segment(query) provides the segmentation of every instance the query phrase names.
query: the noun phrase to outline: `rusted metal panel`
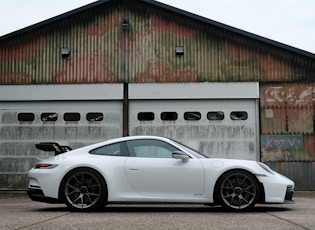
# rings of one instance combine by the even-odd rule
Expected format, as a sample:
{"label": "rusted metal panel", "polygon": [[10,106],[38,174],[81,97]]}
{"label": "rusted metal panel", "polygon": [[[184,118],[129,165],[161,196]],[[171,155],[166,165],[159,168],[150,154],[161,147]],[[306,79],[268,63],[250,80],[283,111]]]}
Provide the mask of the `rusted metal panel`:
{"label": "rusted metal panel", "polygon": [[295,188],[298,190],[315,190],[315,181],[314,177],[315,173],[315,162],[276,162],[270,163],[271,162],[267,163],[272,169],[286,176],[291,179],[295,182]]}
{"label": "rusted metal panel", "polygon": [[295,106],[310,106],[314,104],[315,100],[315,83],[310,82],[308,83],[285,83],[271,84],[273,83],[267,84],[261,84],[260,90],[263,97],[261,97],[261,105],[265,107],[272,106],[278,106],[278,107],[287,105],[292,107]]}
{"label": "rusted metal panel", "polygon": [[[54,39],[61,39],[56,43],[60,43],[59,48],[66,47],[71,51],[69,58],[61,58],[57,51],[59,51],[57,47],[52,51],[57,56],[53,57],[58,61],[53,69],[51,74],[52,78],[52,83],[56,84],[89,83],[113,83],[117,82],[117,62],[114,64],[115,60],[117,61],[117,52],[114,51],[117,49],[117,36],[114,34],[117,33],[118,19],[117,9],[112,11],[108,9],[104,11],[105,16],[99,16],[100,12],[96,11],[94,16],[92,12],[82,15],[77,16],[83,21],[89,18],[83,27],[80,25],[76,25],[62,30],[60,36]],[[49,45],[46,49],[50,49]],[[56,42],[52,41],[53,45]]]}
{"label": "rusted metal panel", "polygon": [[[75,14],[55,20],[42,26],[5,39],[0,39],[0,85],[49,84],[72,84],[111,83],[124,82],[131,83],[206,82],[261,82],[260,126],[262,135],[286,135],[286,141],[293,135],[303,135],[303,149],[272,149],[262,148],[262,161],[315,161],[314,138],[315,85],[314,81],[315,65],[314,56],[306,55],[247,36],[234,30],[230,30],[202,20],[143,1],[108,1]],[[70,50],[70,57],[62,57],[59,50],[64,47]],[[184,55],[176,55],[175,51],[176,45],[184,48]],[[128,22],[127,29],[122,26],[124,21]]]}
{"label": "rusted metal panel", "polygon": [[286,133],[286,111],[279,107],[262,107],[260,108],[261,122],[260,120],[261,128],[261,133],[264,134],[279,134]]}
{"label": "rusted metal panel", "polygon": [[[0,48],[0,84],[67,84],[129,82],[183,82],[214,81],[218,82],[245,81],[301,81],[312,80],[315,69],[315,61],[311,58],[295,54],[284,49],[260,42],[248,37],[215,26],[178,13],[171,12],[164,8],[157,7],[141,1],[116,1],[117,3],[106,3],[71,16],[66,17],[40,28],[26,32],[22,35],[1,41]],[[62,58],[59,50],[63,47],[69,48],[71,55],[67,58]],[[182,46],[184,50],[184,55],[175,55],[175,46]],[[123,29],[122,22],[128,21],[128,27]]]}
{"label": "rusted metal panel", "polygon": [[[267,84],[261,85],[260,91],[261,105],[261,133],[268,140],[270,145],[266,144],[261,146],[263,161],[315,161],[315,141],[314,137],[315,127],[315,83],[292,83],[282,84],[278,84]],[[297,148],[297,139],[293,139],[298,135],[303,139],[303,146]],[[287,140],[287,145],[284,144]]]}
{"label": "rusted metal panel", "polygon": [[287,114],[288,132],[291,133],[303,133],[305,134],[310,133],[310,134],[314,133],[314,118],[315,112],[313,104],[308,106],[294,107],[290,107],[290,105],[287,109]]}

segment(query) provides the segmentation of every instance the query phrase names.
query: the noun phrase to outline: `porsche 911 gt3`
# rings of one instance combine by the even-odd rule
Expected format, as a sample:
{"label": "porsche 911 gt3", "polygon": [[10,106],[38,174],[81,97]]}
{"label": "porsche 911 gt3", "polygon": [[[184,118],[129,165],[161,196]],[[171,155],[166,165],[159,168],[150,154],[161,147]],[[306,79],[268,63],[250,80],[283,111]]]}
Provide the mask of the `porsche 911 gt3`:
{"label": "porsche 911 gt3", "polygon": [[109,204],[121,203],[128,204],[140,203],[155,204],[162,203],[219,205],[228,210],[237,211],[247,211],[251,209],[258,203],[271,203],[275,204],[292,203],[294,188],[294,182],[272,170],[266,165],[260,162],[245,160],[210,158],[182,144],[168,138],[153,136],[133,136],[114,139],[72,150],[71,148],[54,143],[41,143],[36,147],[48,151],[55,151],[56,155],[40,161],[29,172],[28,194],[31,200],[52,203],[64,203],[73,211],[95,211]]}

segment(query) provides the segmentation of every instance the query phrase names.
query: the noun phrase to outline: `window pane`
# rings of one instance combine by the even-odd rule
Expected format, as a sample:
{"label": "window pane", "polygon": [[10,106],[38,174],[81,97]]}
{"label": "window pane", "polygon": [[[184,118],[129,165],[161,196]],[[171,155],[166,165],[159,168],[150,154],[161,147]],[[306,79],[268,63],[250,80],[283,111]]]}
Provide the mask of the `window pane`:
{"label": "window pane", "polygon": [[34,121],[35,117],[35,114],[33,113],[19,113],[18,116],[18,121]]}
{"label": "window pane", "polygon": [[58,117],[58,114],[56,113],[42,113],[41,116],[41,120],[44,121],[56,121]]}
{"label": "window pane", "polygon": [[173,146],[169,144],[162,141],[156,140],[134,140],[132,141],[128,141],[127,144],[130,155],[130,156],[137,157],[158,158],[172,158],[172,152],[176,151],[177,149]]}
{"label": "window pane", "polygon": [[185,112],[184,115],[184,119],[187,120],[200,120],[201,118],[201,113],[199,112]]}
{"label": "window pane", "polygon": [[65,113],[64,116],[64,120],[67,121],[79,121],[80,119],[80,114],[78,113]]}
{"label": "window pane", "polygon": [[142,112],[138,113],[138,117],[137,115],[139,121],[150,121],[154,120],[155,116],[153,112]]}
{"label": "window pane", "polygon": [[208,112],[207,115],[207,119],[210,120],[223,120],[224,118],[224,113],[221,111],[217,111],[215,112]]}
{"label": "window pane", "polygon": [[87,121],[93,122],[96,121],[102,121],[103,119],[103,114],[101,113],[88,113],[86,116]]}
{"label": "window pane", "polygon": [[236,112],[231,112],[230,116],[232,120],[247,120],[248,116],[247,112],[241,111],[234,111]]}
{"label": "window pane", "polygon": [[178,119],[178,114],[175,112],[162,112],[161,115],[161,120],[168,121],[174,121]]}
{"label": "window pane", "polygon": [[116,144],[107,145],[90,151],[90,154],[102,155],[113,156],[128,156],[128,152],[126,151],[121,151],[121,144],[124,144],[122,143],[114,143]]}

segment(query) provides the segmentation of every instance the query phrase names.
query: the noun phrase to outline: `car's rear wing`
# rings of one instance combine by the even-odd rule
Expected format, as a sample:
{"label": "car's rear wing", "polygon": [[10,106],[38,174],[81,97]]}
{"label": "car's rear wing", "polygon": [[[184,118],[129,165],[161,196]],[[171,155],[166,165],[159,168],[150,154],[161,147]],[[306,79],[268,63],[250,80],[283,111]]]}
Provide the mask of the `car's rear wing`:
{"label": "car's rear wing", "polygon": [[36,148],[43,151],[53,152],[51,151],[55,152],[55,155],[59,155],[59,154],[67,152],[72,150],[72,148],[68,146],[64,145],[61,145],[55,142],[42,142],[38,144],[35,144]]}

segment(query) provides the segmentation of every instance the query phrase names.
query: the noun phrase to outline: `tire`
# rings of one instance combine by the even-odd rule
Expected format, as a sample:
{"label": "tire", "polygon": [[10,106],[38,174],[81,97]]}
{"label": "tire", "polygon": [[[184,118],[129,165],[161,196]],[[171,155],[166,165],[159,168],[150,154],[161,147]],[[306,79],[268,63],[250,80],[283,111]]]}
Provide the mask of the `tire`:
{"label": "tire", "polygon": [[63,179],[61,183],[60,190],[60,195],[62,199],[71,211],[96,211],[101,208],[104,207],[107,200],[107,189],[106,184],[103,178],[100,174],[93,170],[88,168],[79,168],[73,170],[66,175]]}
{"label": "tire", "polygon": [[234,170],[236,171],[231,171],[223,175],[218,181],[216,188],[216,199],[221,206],[225,209],[229,211],[247,211],[253,208],[259,199],[260,194],[259,185],[256,178],[251,174],[247,172],[239,170]]}

